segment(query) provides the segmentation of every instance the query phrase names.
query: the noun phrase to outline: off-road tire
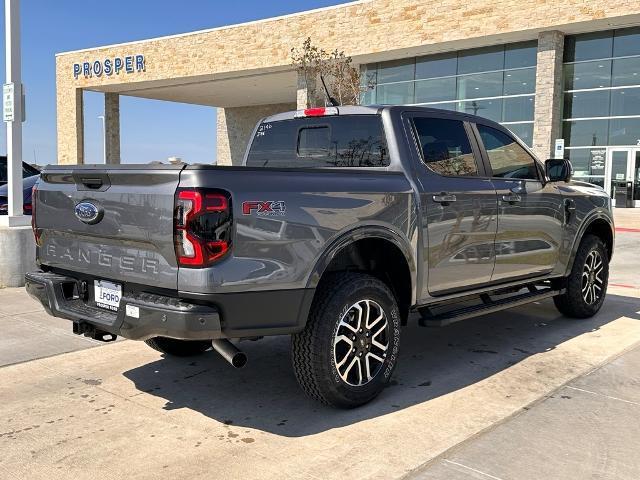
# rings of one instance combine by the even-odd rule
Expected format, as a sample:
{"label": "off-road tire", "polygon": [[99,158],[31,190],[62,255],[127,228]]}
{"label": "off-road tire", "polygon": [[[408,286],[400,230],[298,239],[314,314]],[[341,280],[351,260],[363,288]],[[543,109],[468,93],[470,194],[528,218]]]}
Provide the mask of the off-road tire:
{"label": "off-road tire", "polygon": [[[588,234],[583,237],[580,244],[569,276],[565,278],[563,283],[566,290],[564,294],[554,297],[554,303],[559,312],[566,316],[574,318],[589,318],[596,314],[600,309],[605,299],[608,281],[609,271],[609,260],[606,247],[600,238],[594,235]],[[603,266],[600,278],[602,282],[601,290],[597,299],[591,303],[586,302],[583,292],[583,275],[585,275],[585,266],[591,255],[597,255],[602,260]]]}
{"label": "off-road tire", "polygon": [[146,344],[155,350],[168,355],[180,357],[187,357],[201,354],[211,347],[211,342],[198,340],[194,341],[173,339],[166,337],[155,337],[144,341]]}
{"label": "off-road tire", "polygon": [[[342,408],[352,408],[365,404],[377,396],[389,382],[396,364],[399,350],[400,332],[400,314],[395,297],[387,285],[374,277],[366,274],[345,272],[332,275],[321,282],[315,295],[305,329],[301,332],[292,336],[292,363],[297,381],[308,396],[330,406]],[[372,303],[381,308],[386,316],[387,325],[383,339],[387,345],[385,353],[379,356],[384,360],[375,367],[376,372],[366,384],[354,386],[350,384],[342,378],[334,359],[338,348],[334,342],[340,328],[344,329],[344,323],[340,323],[358,302]]]}

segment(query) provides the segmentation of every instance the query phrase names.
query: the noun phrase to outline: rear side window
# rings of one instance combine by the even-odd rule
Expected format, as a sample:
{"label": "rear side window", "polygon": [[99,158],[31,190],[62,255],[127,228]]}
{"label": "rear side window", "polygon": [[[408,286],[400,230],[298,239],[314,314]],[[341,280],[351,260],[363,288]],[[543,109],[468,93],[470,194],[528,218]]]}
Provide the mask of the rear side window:
{"label": "rear side window", "polygon": [[458,120],[421,117],[415,117],[413,121],[417,137],[421,148],[424,161],[429,168],[440,175],[451,176],[473,176],[478,174],[477,166],[463,122]]}
{"label": "rear side window", "polygon": [[349,115],[343,116],[312,117],[263,123],[259,126],[249,151],[246,166],[257,167],[290,168],[333,167],[384,167],[389,165],[389,157],[381,120],[378,115]]}
{"label": "rear side window", "polygon": [[501,131],[478,123],[477,127],[486,151],[492,171],[492,176],[495,177],[519,179],[538,179],[538,175],[535,161],[529,153],[515,141],[512,137]]}

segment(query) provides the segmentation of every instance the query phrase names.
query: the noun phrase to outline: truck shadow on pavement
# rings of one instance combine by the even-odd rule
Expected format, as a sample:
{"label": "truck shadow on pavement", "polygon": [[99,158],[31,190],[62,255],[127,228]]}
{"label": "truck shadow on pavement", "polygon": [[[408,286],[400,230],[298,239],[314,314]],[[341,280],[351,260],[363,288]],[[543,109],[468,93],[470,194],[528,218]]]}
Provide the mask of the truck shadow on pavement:
{"label": "truck shadow on pavement", "polygon": [[551,302],[547,301],[472,319],[439,329],[418,327],[414,317],[402,331],[400,360],[390,386],[371,404],[352,410],[334,410],[308,399],[298,387],[291,366],[288,337],[274,337],[255,342],[247,341],[239,343],[249,356],[249,362],[243,370],[235,370],[213,351],[187,359],[165,358],[124,372],[125,377],[131,380],[139,390],[166,400],[165,410],[188,408],[220,422],[240,427],[244,426],[288,437],[307,436],[387,414],[445,395],[481,381],[535,354],[553,349],[560,344],[585,333],[598,330],[602,326],[624,316],[640,321],[640,299],[609,294],[601,312],[594,318],[583,320],[568,319],[559,315]]}

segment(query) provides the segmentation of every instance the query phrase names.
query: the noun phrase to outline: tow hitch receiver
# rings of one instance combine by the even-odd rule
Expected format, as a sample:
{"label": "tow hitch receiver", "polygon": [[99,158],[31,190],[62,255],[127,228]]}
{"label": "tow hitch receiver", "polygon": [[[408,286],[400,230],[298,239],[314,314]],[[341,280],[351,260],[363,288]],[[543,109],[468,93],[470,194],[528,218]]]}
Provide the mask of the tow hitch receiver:
{"label": "tow hitch receiver", "polygon": [[115,335],[97,328],[93,325],[86,322],[73,322],[73,333],[78,335],[82,335],[93,339],[98,341],[105,342],[111,342],[117,340],[117,335]]}

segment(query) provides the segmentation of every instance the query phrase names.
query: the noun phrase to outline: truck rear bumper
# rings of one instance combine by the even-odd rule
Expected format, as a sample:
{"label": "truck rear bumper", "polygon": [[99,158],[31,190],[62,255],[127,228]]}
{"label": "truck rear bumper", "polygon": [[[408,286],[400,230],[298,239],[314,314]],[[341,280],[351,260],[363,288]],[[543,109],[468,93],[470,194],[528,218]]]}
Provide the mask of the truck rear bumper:
{"label": "truck rear bumper", "polygon": [[[101,331],[135,340],[143,340],[159,336],[188,340],[206,340],[224,337],[221,330],[220,310],[214,306],[195,304],[176,298],[148,293],[124,294],[120,302],[120,307],[116,313],[91,305],[81,297],[81,284],[78,279],[53,273],[39,271],[25,274],[26,289],[30,296],[39,301],[50,315],[75,321],[74,330],[80,333],[87,331],[82,325],[89,324]],[[137,317],[128,315],[127,310],[134,315],[137,307]]]}

